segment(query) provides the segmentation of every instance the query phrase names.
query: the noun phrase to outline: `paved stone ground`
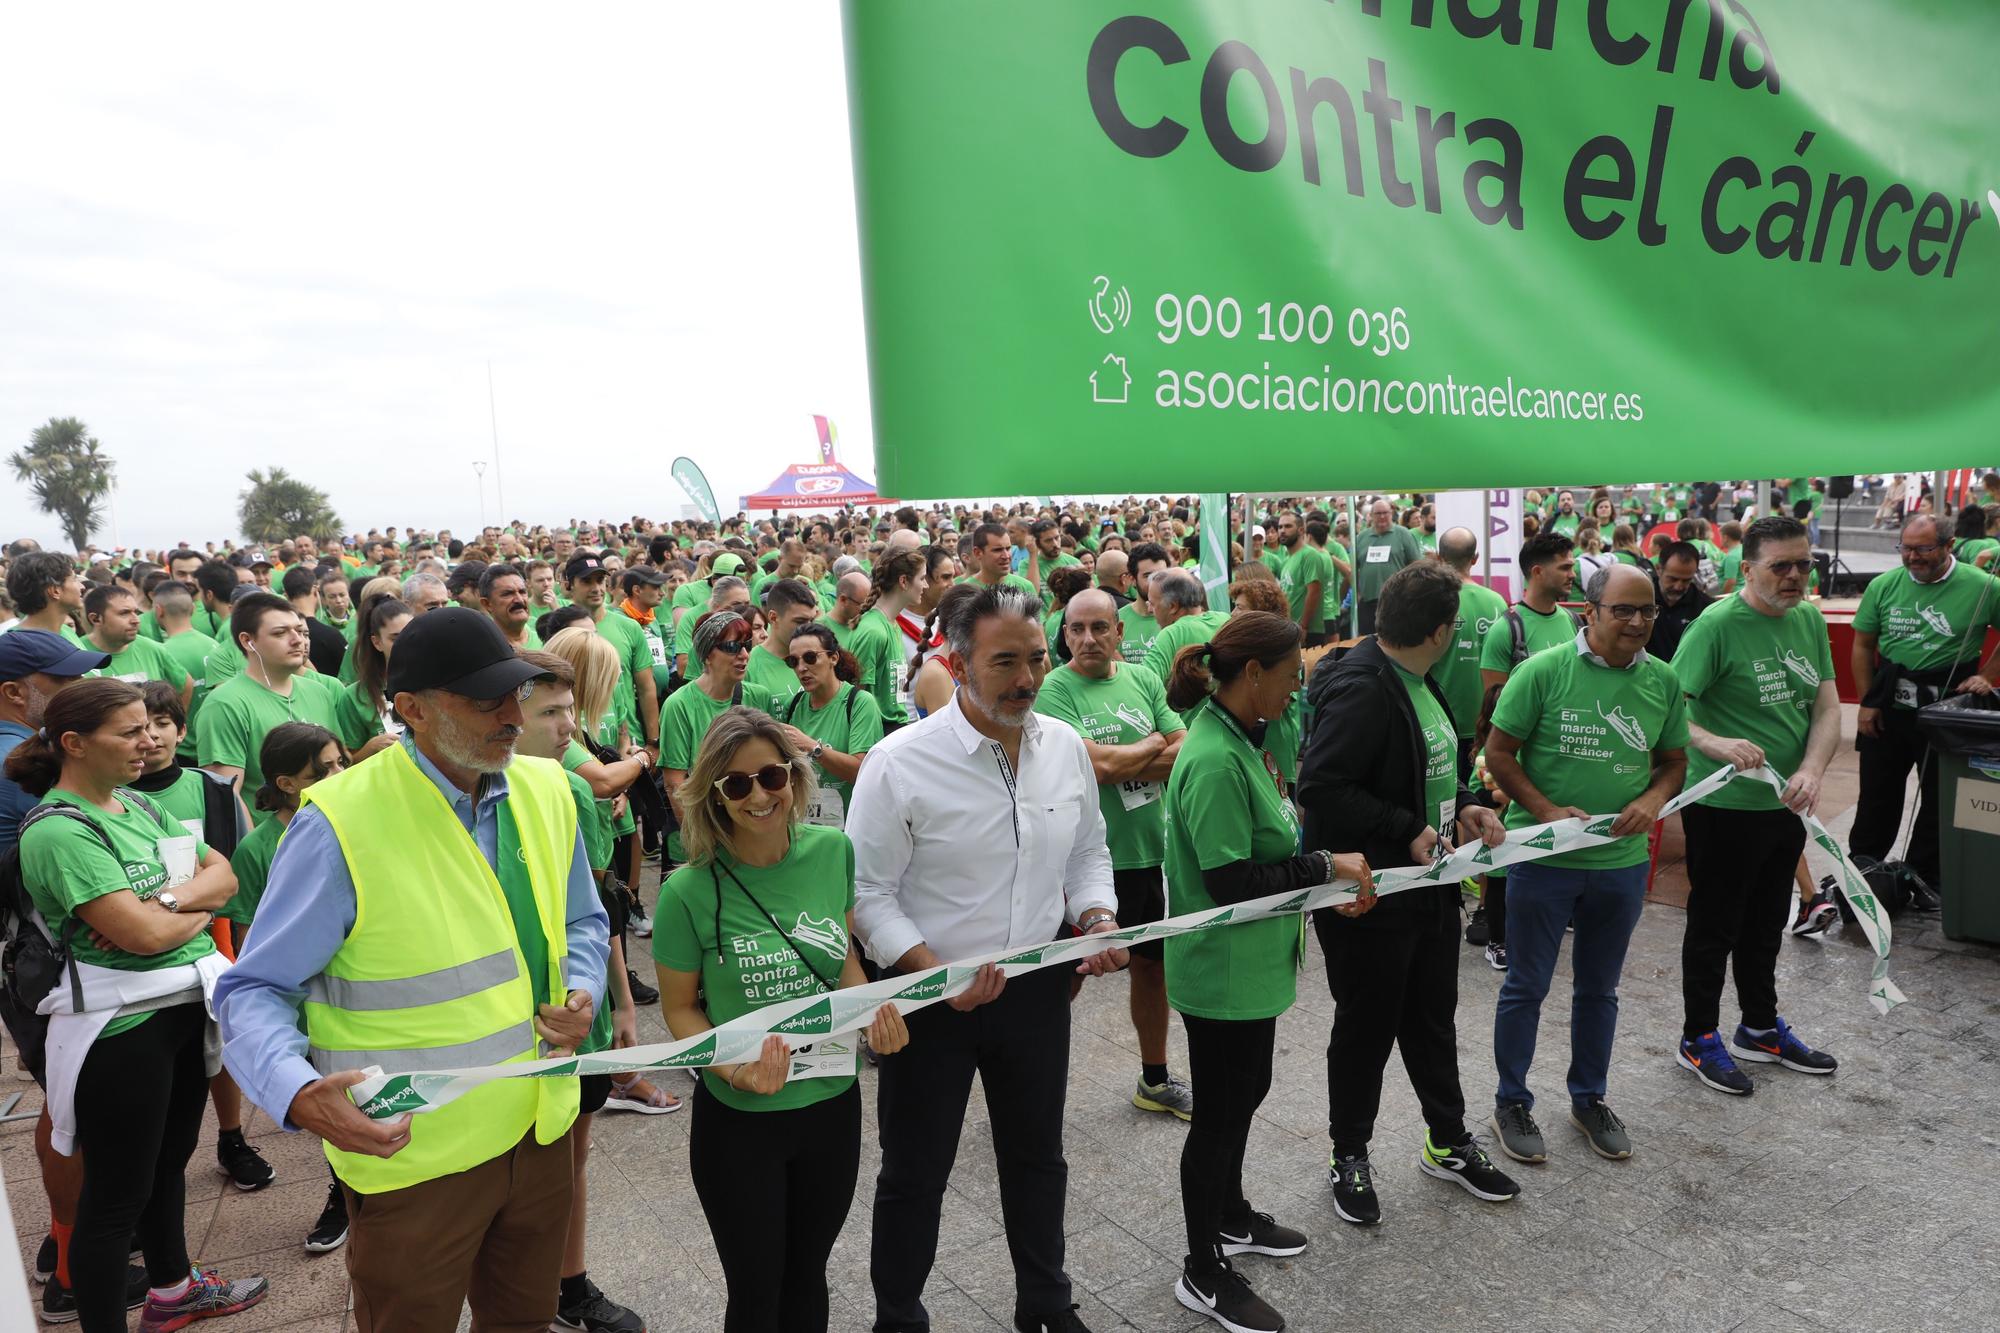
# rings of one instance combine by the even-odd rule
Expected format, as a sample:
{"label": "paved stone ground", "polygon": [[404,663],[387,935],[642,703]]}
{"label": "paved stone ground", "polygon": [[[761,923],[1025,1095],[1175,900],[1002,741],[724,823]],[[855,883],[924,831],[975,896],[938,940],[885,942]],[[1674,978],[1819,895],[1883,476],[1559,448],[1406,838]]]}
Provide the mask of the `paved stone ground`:
{"label": "paved stone ground", "polygon": [[[1898,927],[1894,973],[1911,1003],[1877,1019],[1863,998],[1869,956],[1854,936],[1785,943],[1779,981],[1789,1019],[1844,1062],[1833,1079],[1760,1071],[1754,1098],[1737,1100],[1705,1090],[1671,1062],[1678,1025],[1680,911],[1658,902],[1647,907],[1627,964],[1611,1094],[1637,1145],[1628,1163],[1598,1160],[1562,1116],[1566,1007],[1550,1004],[1535,1079],[1553,1155],[1545,1166],[1517,1168],[1526,1192],[1512,1205],[1486,1205],[1415,1169],[1422,1120],[1399,1068],[1391,1064],[1374,1155],[1386,1222],[1365,1232],[1336,1219],[1326,1183],[1324,1047],[1332,1009],[1315,952],[1296,1007],[1280,1021],[1275,1086],[1253,1131],[1247,1183],[1254,1204],[1307,1231],[1313,1245],[1298,1259],[1239,1261],[1296,1330],[1419,1330],[1479,1326],[1534,1330],[1986,1330],[2000,1321],[2000,949],[1946,941],[1932,922]],[[1127,1101],[1137,1066],[1122,976],[1091,983],[1078,1003],[1067,1115],[1069,1267],[1089,1326],[1157,1333],[1211,1327],[1172,1299],[1183,1247],[1178,1196],[1179,1122],[1134,1111]],[[688,1177],[686,1117],[599,1116],[591,1181],[591,1274],[609,1292],[648,1315],[653,1333],[711,1333],[721,1327],[722,1281]],[[340,1256],[306,1257],[299,1243],[323,1201],[326,1174],[316,1146],[254,1115],[249,1130],[279,1170],[278,1184],[253,1196],[227,1191],[212,1168],[212,1125],[189,1172],[188,1233],[201,1262],[272,1276],[272,1298],[219,1331],[342,1329],[348,1292]],[[985,1109],[975,1089],[927,1298],[938,1333],[1009,1328],[1013,1297]],[[865,1330],[872,1312],[866,1275],[872,1179],[879,1156],[870,1116],[860,1189],[832,1263],[836,1330]],[[1499,978],[1468,948],[1460,970],[1460,1065],[1471,1106],[1488,1106],[1493,1085],[1489,1037]],[[24,1261],[45,1233],[46,1215],[26,1124],[0,1132],[0,1157]],[[641,1016],[645,1040],[665,1039],[657,1011]],[[1176,1023],[1174,1067],[1186,1069]]]}

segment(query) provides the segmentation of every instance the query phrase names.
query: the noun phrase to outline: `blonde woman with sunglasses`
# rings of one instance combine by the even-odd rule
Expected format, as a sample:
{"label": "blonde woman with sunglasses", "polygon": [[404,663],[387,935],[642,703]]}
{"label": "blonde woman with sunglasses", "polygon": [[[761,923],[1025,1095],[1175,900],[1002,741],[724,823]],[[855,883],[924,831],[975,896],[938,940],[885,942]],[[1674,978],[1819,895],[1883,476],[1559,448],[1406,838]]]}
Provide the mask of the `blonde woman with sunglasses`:
{"label": "blonde woman with sunglasses", "polygon": [[[851,941],[855,885],[854,852],[844,832],[804,822],[815,788],[811,762],[791,744],[784,726],[755,707],[730,706],[715,717],[676,796],[688,862],[662,884],[653,942],[666,1024],[680,1040],[774,1003],[864,984],[860,958]],[[851,1033],[793,1053],[783,1037],[769,1036],[756,1060],[707,1068],[695,1093],[689,1154],[692,1174],[728,1285],[724,1333],[826,1329],[828,1320],[827,1259],[851,1207],[860,1153],[860,1101]],[[867,1029],[869,1044],[884,1059],[903,1048],[909,1036],[901,1014],[891,1005]]]}

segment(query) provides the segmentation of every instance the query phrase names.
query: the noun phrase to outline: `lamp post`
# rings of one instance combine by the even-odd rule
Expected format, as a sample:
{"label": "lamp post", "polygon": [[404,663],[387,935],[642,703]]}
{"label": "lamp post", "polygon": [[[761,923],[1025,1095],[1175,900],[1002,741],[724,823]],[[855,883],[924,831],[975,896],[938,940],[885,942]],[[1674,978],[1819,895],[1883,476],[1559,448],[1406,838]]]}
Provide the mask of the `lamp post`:
{"label": "lamp post", "polygon": [[482,532],[486,526],[486,514],[484,497],[483,478],[487,463],[481,460],[473,460],[472,465],[478,480],[480,520]]}

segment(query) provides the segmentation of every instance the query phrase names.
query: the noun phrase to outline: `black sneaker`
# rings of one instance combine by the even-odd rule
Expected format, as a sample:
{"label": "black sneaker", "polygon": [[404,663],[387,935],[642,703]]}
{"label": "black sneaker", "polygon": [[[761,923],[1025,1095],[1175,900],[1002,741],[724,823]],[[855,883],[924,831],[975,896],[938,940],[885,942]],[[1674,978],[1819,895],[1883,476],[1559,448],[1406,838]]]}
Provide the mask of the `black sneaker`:
{"label": "black sneaker", "polygon": [[1464,931],[1464,941],[1470,946],[1481,947],[1487,944],[1490,938],[1488,923],[1484,906],[1474,907]]}
{"label": "black sneaker", "polygon": [[1091,1333],[1076,1313],[1078,1306],[1072,1305],[1066,1309],[1052,1314],[1036,1315],[1016,1308],[1013,1323],[1017,1333]]}
{"label": "black sneaker", "polygon": [[1740,1023],[1733,1036],[1734,1058],[1765,1063],[1777,1063],[1796,1072],[1818,1075],[1831,1075],[1839,1067],[1834,1057],[1812,1048],[1798,1038],[1781,1016],[1776,1019],[1776,1028],[1766,1032],[1753,1032]]}
{"label": "black sneaker", "polygon": [[1223,1255],[1254,1254],[1278,1257],[1287,1257],[1299,1254],[1307,1247],[1308,1239],[1302,1232],[1277,1224],[1270,1214],[1252,1211],[1243,1223],[1224,1222],[1218,1237]]}
{"label": "black sneaker", "polygon": [[635,971],[628,968],[628,981],[633,1001],[638,1005],[651,1005],[659,1000],[659,991],[645,984],[637,975]]}
{"label": "black sneaker", "polygon": [[1219,1273],[1201,1274],[1184,1271],[1176,1285],[1174,1294],[1182,1305],[1212,1320],[1230,1333],[1282,1333],[1286,1326],[1284,1318],[1254,1293],[1246,1279],[1225,1264]]}
{"label": "black sneaker", "polygon": [[1503,972],[1507,971],[1509,966],[1507,944],[1499,942],[1493,942],[1486,945],[1484,955],[1488,964],[1493,970]]}
{"label": "black sneaker", "polygon": [[1792,935],[1802,937],[1816,937],[1822,935],[1840,915],[1827,887],[1822,886],[1809,901],[1801,904],[1789,931]]}
{"label": "black sneaker", "polygon": [[[80,1318],[73,1294],[54,1273],[52,1268],[46,1282],[42,1303],[41,1322],[52,1324],[74,1322]],[[149,1287],[147,1271],[141,1266],[128,1266],[127,1309],[137,1309],[145,1303]]]}
{"label": "black sneaker", "polygon": [[1738,1068],[1716,1032],[1712,1031],[1692,1040],[1682,1038],[1676,1052],[1676,1063],[1694,1073],[1704,1085],[1733,1096],[1749,1096],[1755,1092],[1754,1082]]}
{"label": "black sneaker", "polygon": [[269,1186],[275,1178],[275,1171],[256,1149],[247,1143],[240,1131],[221,1134],[217,1142],[218,1171],[230,1179],[237,1189],[244,1192],[253,1192]]}
{"label": "black sneaker", "polygon": [[1379,1199],[1372,1186],[1372,1169],[1366,1156],[1332,1156],[1329,1160],[1329,1171],[1333,1188],[1335,1210],[1341,1219],[1355,1225],[1368,1226],[1377,1224],[1380,1219]]}
{"label": "black sneaker", "polygon": [[323,1253],[332,1251],[343,1245],[348,1237],[349,1221],[344,1195],[339,1185],[335,1183],[330,1185],[328,1199],[318,1219],[304,1241],[304,1248],[309,1253]]}
{"label": "black sneaker", "polygon": [[559,1304],[555,1323],[567,1328],[585,1330],[589,1333],[646,1333],[646,1322],[635,1312],[609,1299],[586,1277],[584,1281],[585,1292],[582,1298],[572,1303]]}
{"label": "black sneaker", "polygon": [[1486,1153],[1470,1137],[1463,1146],[1439,1148],[1427,1132],[1420,1154],[1419,1167],[1425,1174],[1457,1183],[1477,1198],[1490,1202],[1506,1202],[1520,1195],[1520,1187],[1509,1177],[1495,1167]]}
{"label": "black sneaker", "polygon": [[45,1237],[37,1252],[33,1273],[33,1280],[39,1284],[46,1284],[55,1274],[58,1256],[55,1238],[52,1234]]}

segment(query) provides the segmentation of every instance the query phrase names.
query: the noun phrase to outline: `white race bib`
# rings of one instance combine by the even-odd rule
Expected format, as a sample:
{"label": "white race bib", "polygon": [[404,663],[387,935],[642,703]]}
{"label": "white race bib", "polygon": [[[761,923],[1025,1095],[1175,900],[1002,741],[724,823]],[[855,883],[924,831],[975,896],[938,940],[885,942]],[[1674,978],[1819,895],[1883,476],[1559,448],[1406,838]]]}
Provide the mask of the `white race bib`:
{"label": "white race bib", "polygon": [[1160,800],[1163,793],[1163,784],[1157,781],[1127,780],[1119,784],[1119,793],[1124,809],[1131,811]]}
{"label": "white race bib", "polygon": [[666,644],[658,635],[647,635],[654,667],[663,667],[669,665]]}
{"label": "white race bib", "polygon": [[1393,548],[1388,546],[1376,546],[1370,548],[1365,557],[1365,562],[1370,564],[1387,563],[1391,556]]}
{"label": "white race bib", "polygon": [[176,887],[193,879],[197,869],[197,838],[191,835],[160,837],[156,842],[157,853],[167,875],[167,888]]}
{"label": "white race bib", "polygon": [[829,786],[822,785],[816,789],[814,796],[806,811],[805,822],[837,829],[844,828],[844,803],[840,793]]}
{"label": "white race bib", "polygon": [[1903,677],[1896,682],[1893,694],[1893,705],[1898,708],[1915,710],[1920,706],[1918,686],[1915,681]]}
{"label": "white race bib", "polygon": [[856,1075],[856,1049],[859,1033],[848,1033],[799,1048],[793,1052],[789,1080],[829,1077],[852,1077]]}

